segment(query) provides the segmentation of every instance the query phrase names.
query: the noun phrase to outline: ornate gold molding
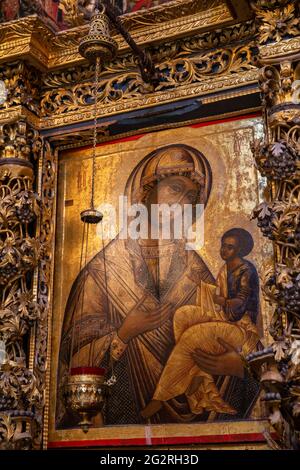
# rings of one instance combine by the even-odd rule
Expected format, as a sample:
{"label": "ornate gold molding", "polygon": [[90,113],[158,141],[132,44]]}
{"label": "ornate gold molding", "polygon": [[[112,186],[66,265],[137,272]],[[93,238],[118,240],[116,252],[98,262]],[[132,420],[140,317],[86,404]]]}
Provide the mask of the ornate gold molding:
{"label": "ornate gold molding", "polygon": [[[38,129],[51,129],[55,127],[62,127],[66,125],[90,120],[93,117],[92,112],[87,112],[81,111],[68,114],[62,117],[58,116],[55,118],[45,118],[41,119],[32,114],[23,105],[6,110],[0,110],[0,121],[4,123],[9,123],[24,118],[32,126]],[[203,104],[214,103],[228,99],[248,95],[257,92],[259,89],[258,85],[254,88],[242,90],[235,90],[235,87],[245,84],[244,77],[235,77],[235,78],[224,84],[224,92],[216,95],[204,97],[201,100]],[[162,94],[162,103],[167,103],[171,101],[176,101],[177,96],[179,100],[183,97],[196,96],[200,93],[199,87],[195,87],[195,95],[188,95],[185,89],[182,95],[176,92]],[[249,72],[249,83],[256,83],[257,81],[258,71],[253,71],[251,76]],[[139,109],[150,107],[161,103],[155,100],[152,103],[148,102],[146,105],[142,100]],[[100,133],[101,141],[104,136],[100,128]],[[105,129],[107,122],[100,125]],[[62,130],[62,136],[61,140],[63,140],[65,134]],[[99,119],[104,116],[102,114],[98,114]],[[107,124],[111,125],[115,121],[111,121]],[[112,112],[111,117],[117,113]],[[254,111],[258,111],[256,107]],[[247,111],[252,112],[253,110],[248,110]],[[232,87],[230,89],[230,82]],[[121,109],[120,112],[125,111]]]}
{"label": "ornate gold molding", "polygon": [[[233,89],[239,86],[245,86],[249,84],[253,84],[257,82],[258,74],[257,70],[253,69],[233,76],[223,76],[214,81],[207,80],[203,83],[179,87],[174,90],[155,92],[143,96],[130,99],[128,102],[121,101],[116,104],[109,104],[102,106],[97,117],[111,116],[135,109],[142,109],[184,99],[198,96],[202,96],[220,91]],[[45,129],[48,128],[59,127],[75,123],[92,120],[93,114],[92,105],[88,107],[83,107],[74,112],[62,114],[57,110],[55,115],[51,115],[40,120],[41,128]],[[224,96],[214,97],[214,102],[223,99]],[[240,92],[236,94],[239,96]]]}
{"label": "ornate gold molding", "polygon": [[[188,0],[184,4],[189,14],[183,18],[179,15],[169,16],[166,7],[159,9],[160,21],[152,21],[153,12],[140,12],[125,19],[131,27],[134,40],[151,48],[157,67],[162,71],[163,79],[155,91],[142,83],[134,60],[123,40],[117,36],[121,55],[115,62],[106,65],[101,75],[102,101],[98,118],[110,116],[139,108],[147,108],[192,97],[200,97],[204,104],[235,96],[252,93],[247,87],[258,82],[258,73],[255,62],[256,52],[252,41],[255,31],[252,21],[225,29],[217,29],[224,25],[235,24],[242,16],[235,17],[229,4],[239,4],[240,11],[242,2],[225,2],[221,0],[194,1]],[[0,79],[4,80],[9,90],[8,100],[0,110],[0,119],[10,131],[3,138],[6,156],[13,155],[17,157],[25,152],[35,153],[38,148],[31,146],[38,143],[34,129],[43,130],[91,120],[93,113],[90,99],[92,88],[93,69],[85,64],[77,51],[79,41],[85,31],[85,26],[58,33],[53,32],[36,16],[32,16],[1,26],[0,37]],[[57,152],[52,148],[78,146],[90,142],[90,130],[73,133],[58,130],[49,143],[44,141],[38,165],[39,178],[36,184],[37,197],[43,208],[37,221],[37,237],[44,247],[38,255],[39,271],[30,270],[33,280],[30,291],[35,297],[30,299],[31,317],[23,320],[23,331],[27,333],[34,322],[36,331],[31,336],[28,368],[16,361],[16,357],[11,352],[8,373],[16,385],[14,389],[17,401],[14,405],[17,416],[3,413],[0,417],[0,436],[10,447],[41,446],[41,429],[35,426],[44,421],[45,439],[47,431],[47,412],[43,415],[49,387],[49,353],[52,298],[53,254],[55,223],[55,200],[57,165]],[[5,182],[8,187],[12,184],[9,172],[19,167],[6,160],[5,165]],[[110,140],[108,128],[112,121],[98,127],[100,140]],[[20,123],[22,132],[24,119],[30,132],[16,133],[16,121]],[[25,423],[29,433],[26,437],[20,435],[20,422]],[[17,377],[26,377],[28,388],[23,390]],[[39,306],[39,316],[34,317],[32,304]],[[177,13],[181,11],[184,2],[176,0]],[[18,192],[14,197],[13,207],[20,205]],[[21,189],[26,175],[18,174]],[[33,179],[31,167],[25,165],[28,176]],[[25,396],[28,400],[28,408],[21,407]],[[26,413],[20,418],[18,410]],[[14,320],[21,315],[14,313]],[[13,330],[10,323],[8,332]],[[32,410],[35,404],[35,415]]]}
{"label": "ornate gold molding", "polygon": [[[74,139],[72,134],[66,134],[67,138],[65,142],[63,132],[58,140],[55,135],[49,138],[49,141],[54,143],[55,147],[59,152],[64,150],[80,148],[84,146],[91,146],[93,142],[91,132],[84,131],[81,133],[75,133]],[[207,122],[207,118],[201,118],[197,119],[182,121],[178,123],[164,124],[156,125],[139,129],[139,134],[142,134],[155,131],[170,129]],[[137,134],[137,130],[130,131],[112,136],[109,132],[109,125],[114,122],[113,120],[110,124],[109,122],[106,130],[105,127],[101,133],[100,131],[100,138],[98,139],[98,143],[111,142],[121,139],[133,136]],[[210,121],[215,121],[234,118],[245,115],[245,110],[237,111],[231,113],[217,114],[210,117]],[[246,109],[249,115],[259,114],[261,110],[260,106],[254,108]],[[238,94],[233,92],[228,94],[228,99],[237,96],[241,96]],[[222,98],[227,98],[227,95]]]}
{"label": "ornate gold molding", "polygon": [[[300,326],[295,322],[296,330],[286,330],[295,316],[279,298],[286,289],[286,282],[293,282],[294,274],[298,269],[298,242],[291,241],[297,230],[299,195],[297,191],[299,140],[299,111],[291,102],[294,95],[291,86],[299,77],[298,70],[292,62],[300,50],[299,36],[295,35],[298,24],[289,18],[285,29],[270,28],[277,16],[261,15],[256,25],[252,20],[239,24],[235,24],[250,17],[247,12],[243,13],[243,1],[201,0],[177,0],[163,7],[126,16],[123,20],[130,29],[136,42],[149,48],[157,67],[162,73],[162,80],[155,90],[142,82],[134,59],[123,40],[117,36],[121,55],[112,63],[106,64],[101,74],[99,118],[120,114],[131,110],[144,109],[193,97],[205,104],[257,92],[259,77],[256,60],[257,56],[254,39],[257,31],[264,31],[267,24],[268,37],[260,35],[260,62],[282,62],[274,68],[266,67],[260,81],[266,100],[268,134],[269,140],[256,148],[257,164],[269,179],[270,199],[263,207],[263,213],[271,219],[266,227],[277,242],[276,270],[267,275],[265,293],[279,304],[272,326],[275,339],[274,352],[284,346],[284,362],[289,364],[289,371],[299,373],[290,366],[296,350],[292,348]],[[57,128],[48,142],[44,141],[38,167],[35,194],[43,209],[37,219],[37,236],[44,249],[36,254],[27,272],[33,279],[26,305],[20,306],[19,292],[27,294],[17,278],[1,305],[14,314],[4,315],[0,323],[0,334],[13,335],[17,320],[23,337],[35,324],[35,334],[31,335],[28,368],[19,359],[10,345],[7,368],[0,377],[5,393],[5,406],[12,408],[13,413],[0,413],[0,437],[8,448],[40,446],[42,433],[38,423],[44,422],[44,438],[47,438],[47,408],[44,416],[44,406],[48,399],[49,381],[50,328],[52,303],[53,253],[55,226],[55,200],[58,148],[72,148],[88,144],[92,137],[89,128],[74,132],[66,131],[63,127],[93,119],[92,95],[93,67],[86,64],[78,54],[78,44],[86,29],[85,25],[56,34],[36,16],[32,16],[1,26],[0,37],[0,79],[4,80],[9,92],[8,100],[0,109],[0,120],[4,125],[0,145],[4,148],[5,172],[0,187],[0,217],[8,219],[17,207],[20,213],[24,205],[30,205],[24,194],[24,181],[31,180],[30,195],[33,190],[33,172],[31,166],[8,161],[41,151],[35,129],[43,130]],[[100,141],[114,140],[109,134],[109,126],[114,123],[113,119],[100,126],[98,134]],[[8,375],[13,382],[14,402],[6,390],[4,380]],[[288,397],[291,413],[298,405],[296,395],[292,388]],[[272,370],[282,375],[284,381],[288,383],[287,374],[279,361]],[[5,193],[13,188],[12,174],[18,180],[19,190],[13,195]],[[19,244],[15,253],[23,246],[18,223],[13,226]],[[278,404],[274,398],[268,403],[277,412]],[[23,435],[20,423],[27,426],[27,436]],[[158,129],[179,125],[173,124],[154,127]],[[261,220],[262,212],[259,207],[256,217]],[[18,341],[18,351],[22,351],[22,341]],[[283,170],[280,166],[281,160],[287,163]],[[1,239],[1,250],[5,244],[4,235]],[[184,6],[186,13],[183,18],[180,12]],[[283,4],[288,0],[274,0]],[[277,429],[283,429],[281,420]],[[288,265],[288,258],[295,264]],[[210,119],[226,117],[218,115]],[[271,419],[279,415],[273,412]],[[264,11],[263,0],[259,0]],[[29,406],[24,407],[25,398]]]}
{"label": "ornate gold molding", "polygon": [[[219,48],[228,47],[233,47],[235,44],[240,46],[249,44],[255,35],[255,26],[252,20],[248,22],[229,27],[225,29],[216,29],[213,31],[196,35],[189,38],[182,38],[178,40],[152,46],[149,50],[153,58],[155,63],[159,64],[165,61],[169,61],[180,57],[185,58],[189,54],[205,53]],[[82,66],[70,67],[66,70],[62,69],[58,70],[54,70],[45,75],[44,82],[47,88],[54,88],[60,85],[66,85],[78,81],[78,72],[82,80],[92,79],[94,75],[94,68],[89,64],[83,64]],[[137,71],[136,58],[130,53],[128,53],[116,58],[113,62],[104,65],[100,77],[104,77],[131,71],[132,70]]]}
{"label": "ornate gold molding", "polygon": [[[130,54],[119,57],[105,67],[100,76],[99,92],[101,103],[98,117],[110,116],[137,108],[144,108],[192,97],[214,94],[237,87],[246,87],[257,82],[256,56],[257,54],[255,45],[250,39],[254,34],[253,21],[240,25],[232,26],[226,29],[214,31],[152,47],[151,52],[161,76],[160,84],[154,89],[142,81],[134,57]],[[92,92],[94,71],[92,66],[83,64],[70,68],[43,74],[32,67],[21,62],[15,62],[9,65],[0,65],[0,79],[4,80],[9,93],[7,102],[0,107],[0,118],[9,121],[25,113],[28,120],[34,126],[44,129],[90,120],[92,116]],[[34,17],[29,17],[27,22],[32,22]]]}
{"label": "ornate gold molding", "polygon": [[285,41],[281,41],[277,43],[266,45],[260,47],[260,55],[262,63],[269,63],[278,62],[278,59],[282,58],[286,60],[287,58],[291,58],[295,55],[299,54],[300,48],[300,32],[299,36],[295,38],[290,38]]}
{"label": "ornate gold molding", "polygon": [[37,116],[32,113],[25,107],[21,105],[20,105],[7,109],[0,109],[0,121],[2,124],[7,123],[14,122],[18,120],[23,119],[25,118],[27,123],[33,127],[37,129],[41,129],[41,120]]}
{"label": "ornate gold molding", "polygon": [[[172,9],[177,12],[173,16],[168,13],[168,6],[160,7],[156,10],[143,11],[122,17],[126,26],[130,27],[131,33],[135,41],[140,45],[148,45],[185,36],[199,33],[213,28],[216,29],[225,25],[238,23],[240,18],[247,19],[240,13],[237,17],[232,2],[225,2],[225,0],[216,0],[194,1],[188,0],[184,2],[176,0],[173,4]],[[32,15],[25,18],[7,23],[1,24],[0,41],[0,62],[13,60],[25,56],[33,63],[43,69],[52,69],[74,65],[84,62],[78,52],[79,41],[86,32],[88,26],[84,25],[68,30],[56,33],[49,28],[38,16]],[[120,35],[115,36],[121,54],[128,50],[128,46]],[[245,7],[244,13],[248,11]],[[188,14],[183,14],[184,10]],[[247,18],[251,16],[247,14]]]}
{"label": "ornate gold molding", "polygon": [[[132,30],[146,26],[150,26],[154,24],[164,23],[168,21],[177,20],[183,17],[198,14],[209,9],[216,8],[225,4],[233,11],[235,16],[241,20],[247,20],[251,16],[251,12],[246,0],[230,0],[225,2],[221,0],[173,0],[166,4],[162,4],[145,10],[140,10],[124,14],[121,16],[124,26],[128,29]],[[72,28],[86,23],[90,17],[91,11],[84,7],[80,1],[74,0],[61,0],[60,5],[63,10],[65,20]]]}

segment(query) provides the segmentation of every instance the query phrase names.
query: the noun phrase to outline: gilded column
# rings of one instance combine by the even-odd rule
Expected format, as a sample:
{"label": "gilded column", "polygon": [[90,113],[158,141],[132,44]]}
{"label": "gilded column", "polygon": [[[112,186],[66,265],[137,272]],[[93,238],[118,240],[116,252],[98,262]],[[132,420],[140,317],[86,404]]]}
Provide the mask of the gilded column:
{"label": "gilded column", "polygon": [[40,431],[36,411],[42,407],[43,394],[38,386],[38,381],[34,370],[32,342],[33,334],[42,312],[42,308],[37,301],[34,290],[34,275],[39,263],[41,247],[36,231],[41,212],[41,201],[35,186],[34,173],[42,153],[42,141],[38,133],[22,119],[0,125],[0,344],[1,348],[0,381],[0,448],[9,449],[18,449],[31,448]]}
{"label": "gilded column", "polygon": [[259,0],[252,5],[256,13],[261,66],[260,78],[265,124],[265,139],[254,143],[253,150],[257,166],[268,183],[265,200],[253,213],[264,236],[272,240],[274,247],[274,263],[265,274],[264,291],[267,299],[274,308],[274,313],[270,328],[270,332],[274,340],[273,344],[264,351],[248,356],[252,369],[260,378],[264,394],[263,398],[270,421],[278,433],[278,441],[268,437],[270,445],[274,448],[300,449],[300,66],[299,62],[300,54],[299,3],[294,1],[282,0],[267,1]]}

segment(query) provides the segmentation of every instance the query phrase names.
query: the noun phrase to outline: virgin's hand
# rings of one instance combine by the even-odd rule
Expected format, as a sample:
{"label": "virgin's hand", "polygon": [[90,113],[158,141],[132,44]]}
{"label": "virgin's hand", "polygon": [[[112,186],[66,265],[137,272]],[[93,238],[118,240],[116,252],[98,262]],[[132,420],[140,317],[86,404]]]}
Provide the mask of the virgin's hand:
{"label": "virgin's hand", "polygon": [[128,343],[132,339],[148,331],[151,331],[156,329],[163,325],[169,318],[172,314],[173,308],[171,304],[166,304],[151,312],[146,312],[140,309],[134,310],[128,314],[121,327],[118,332],[118,335],[123,342]]}
{"label": "virgin's hand", "polygon": [[218,341],[225,349],[225,353],[215,356],[205,353],[201,350],[197,350],[192,355],[195,362],[201,370],[211,375],[235,376],[240,378],[244,378],[244,367],[242,359],[239,354],[232,346],[228,344],[224,341],[218,337]]}

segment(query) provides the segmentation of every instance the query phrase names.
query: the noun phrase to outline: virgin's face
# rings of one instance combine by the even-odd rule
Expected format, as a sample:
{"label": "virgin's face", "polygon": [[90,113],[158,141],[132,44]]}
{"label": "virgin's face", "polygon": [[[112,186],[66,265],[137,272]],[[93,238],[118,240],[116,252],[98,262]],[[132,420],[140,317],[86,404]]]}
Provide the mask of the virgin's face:
{"label": "virgin's face", "polygon": [[197,202],[198,192],[198,186],[192,181],[188,178],[184,176],[178,176],[174,175],[166,178],[161,181],[153,188],[148,197],[147,202],[148,207],[152,204],[169,204],[167,205],[180,204],[182,207],[186,204],[194,204]]}
{"label": "virgin's face", "polygon": [[[146,204],[149,216],[149,221],[150,225],[155,226],[157,225],[157,219],[152,217],[152,206],[157,205],[161,206],[162,204],[167,205],[171,208],[171,206],[176,205],[181,206],[183,212],[184,205],[193,205],[197,203],[199,190],[197,184],[196,184],[188,178],[183,176],[170,176],[159,182],[151,191],[148,196]],[[180,211],[171,211],[170,214],[171,229],[174,230],[175,224],[178,222],[182,223],[183,219],[180,215]],[[161,211],[159,214],[159,225],[161,228],[164,220],[162,212]]]}

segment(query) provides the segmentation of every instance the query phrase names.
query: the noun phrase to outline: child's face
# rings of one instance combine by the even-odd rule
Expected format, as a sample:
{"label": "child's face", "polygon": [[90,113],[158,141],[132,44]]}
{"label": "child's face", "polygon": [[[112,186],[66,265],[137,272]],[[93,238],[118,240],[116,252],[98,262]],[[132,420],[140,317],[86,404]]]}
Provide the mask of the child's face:
{"label": "child's face", "polygon": [[224,261],[229,261],[235,258],[239,255],[239,244],[237,239],[233,237],[228,237],[224,239],[222,243],[220,252],[221,256]]}

